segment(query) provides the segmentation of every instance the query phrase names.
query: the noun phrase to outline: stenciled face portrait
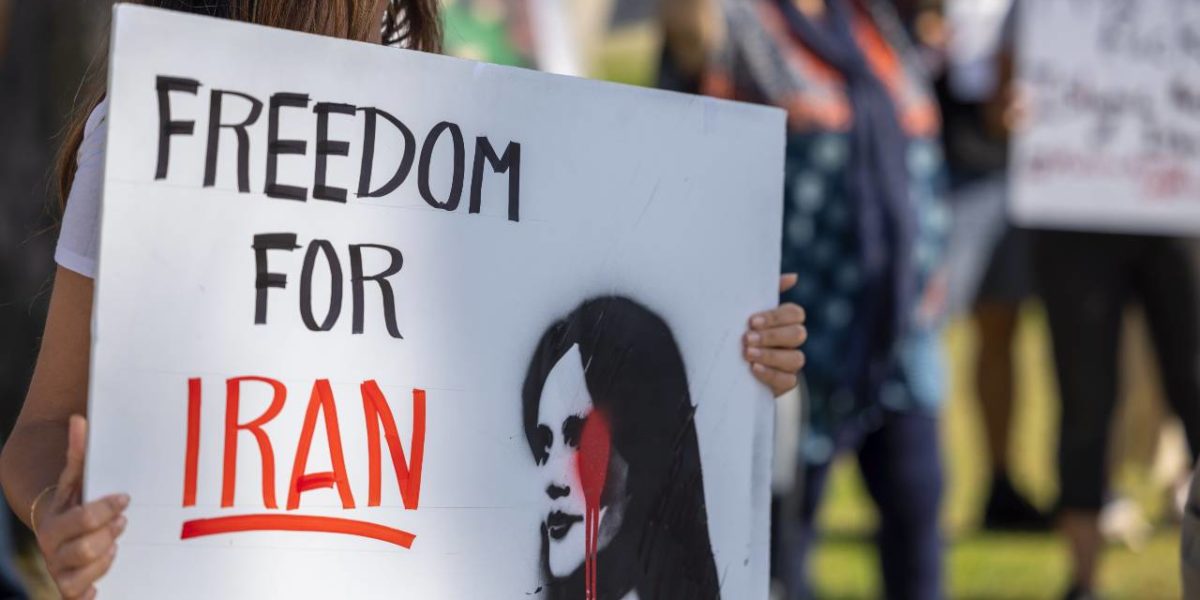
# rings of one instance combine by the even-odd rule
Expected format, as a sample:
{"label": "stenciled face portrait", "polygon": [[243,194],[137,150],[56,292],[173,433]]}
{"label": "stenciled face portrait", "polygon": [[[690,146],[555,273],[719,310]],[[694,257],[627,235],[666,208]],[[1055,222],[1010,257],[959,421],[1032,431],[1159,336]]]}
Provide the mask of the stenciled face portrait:
{"label": "stenciled face portrait", "polygon": [[[584,480],[584,473],[589,471],[586,462],[596,463],[600,457],[580,454],[588,418],[600,418],[587,388],[579,346],[575,345],[559,359],[547,377],[538,406],[536,432],[540,445],[537,455],[544,506],[543,526],[548,538],[548,563],[550,575],[564,579],[583,565],[586,557],[587,541],[585,517],[588,509],[588,496],[600,496],[593,501],[598,507],[598,522],[597,550],[605,549],[620,529],[625,495],[624,475],[627,471],[626,462],[617,454],[608,451],[608,464],[599,467],[608,471],[601,482]],[[588,449],[611,445],[611,440],[597,440],[586,445]],[[599,429],[594,426],[587,429],[589,436],[608,434],[608,428]]]}
{"label": "stenciled face portrait", "polygon": [[550,600],[720,598],[720,588],[709,538],[699,446],[686,370],[678,345],[665,321],[647,308],[625,297],[607,296],[587,300],[546,330],[532,355],[522,391],[522,421],[537,472],[542,596]]}

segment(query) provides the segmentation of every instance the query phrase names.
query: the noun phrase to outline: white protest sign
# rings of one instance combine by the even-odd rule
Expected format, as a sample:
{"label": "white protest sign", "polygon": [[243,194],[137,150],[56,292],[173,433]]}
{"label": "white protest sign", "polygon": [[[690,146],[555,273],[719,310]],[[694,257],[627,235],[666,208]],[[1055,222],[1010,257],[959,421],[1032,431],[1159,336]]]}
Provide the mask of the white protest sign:
{"label": "white protest sign", "polygon": [[1062,228],[1155,233],[1200,233],[1200,3],[1193,0],[1033,0],[1020,4],[1019,76],[1030,92],[1030,123],[1015,140],[1013,170],[1015,184],[1011,214],[1022,224]]}
{"label": "white protest sign", "polygon": [[779,263],[784,124],[782,111],[556,76],[139,7],[116,8],[110,73],[107,159],[91,370],[86,497],[130,492],[129,526],[100,594],[112,598],[583,598],[589,589],[606,598],[765,598],[771,402],[742,360],[740,338],[750,314],[775,305]]}

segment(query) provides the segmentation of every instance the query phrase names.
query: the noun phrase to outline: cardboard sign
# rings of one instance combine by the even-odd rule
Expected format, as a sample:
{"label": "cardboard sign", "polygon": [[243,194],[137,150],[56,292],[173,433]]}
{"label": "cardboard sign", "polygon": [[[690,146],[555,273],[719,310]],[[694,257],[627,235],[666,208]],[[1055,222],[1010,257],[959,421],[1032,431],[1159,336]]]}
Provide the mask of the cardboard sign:
{"label": "cardboard sign", "polygon": [[1020,75],[1031,94],[1031,125],[1015,140],[1013,170],[1016,185],[1011,214],[1026,225],[1109,231],[1165,233],[1200,233],[1200,3],[1176,0],[1037,0],[1021,3]]}
{"label": "cardboard sign", "polygon": [[130,492],[129,527],[100,593],[110,598],[640,598],[765,598],[771,402],[739,355],[748,316],[775,304],[779,263],[784,124],[782,111],[569,78],[139,7],[117,7],[112,46],[109,128],[90,393],[86,496]]}

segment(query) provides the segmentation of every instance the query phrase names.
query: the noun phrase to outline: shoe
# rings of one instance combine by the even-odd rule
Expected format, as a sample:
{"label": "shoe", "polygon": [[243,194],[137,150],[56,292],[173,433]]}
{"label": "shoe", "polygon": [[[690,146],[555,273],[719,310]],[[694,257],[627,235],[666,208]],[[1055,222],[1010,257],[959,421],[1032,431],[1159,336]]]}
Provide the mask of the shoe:
{"label": "shoe", "polygon": [[983,524],[985,529],[993,531],[1014,531],[1037,532],[1050,530],[1052,525],[1051,518],[1023,497],[1015,488],[1005,474],[995,474],[985,509]]}
{"label": "shoe", "polygon": [[1107,541],[1119,543],[1136,552],[1140,552],[1145,546],[1154,532],[1154,528],[1146,518],[1140,506],[1130,499],[1119,496],[1115,496],[1104,503],[1099,515],[1099,526],[1101,533]]}
{"label": "shoe", "polygon": [[1074,586],[1063,596],[1063,600],[1100,600],[1100,596],[1093,591],[1076,586]]}

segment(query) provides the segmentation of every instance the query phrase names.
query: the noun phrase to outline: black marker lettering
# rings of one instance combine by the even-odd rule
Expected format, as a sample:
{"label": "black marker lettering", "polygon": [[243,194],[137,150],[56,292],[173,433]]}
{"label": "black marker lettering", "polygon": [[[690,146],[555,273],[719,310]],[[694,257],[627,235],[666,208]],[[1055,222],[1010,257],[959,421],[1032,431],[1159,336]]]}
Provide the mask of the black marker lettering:
{"label": "black marker lettering", "polygon": [[317,130],[315,176],[313,192],[313,199],[341,202],[346,202],[347,193],[345,189],[326,185],[328,156],[347,156],[349,152],[349,143],[345,141],[329,140],[329,114],[355,115],[356,107],[348,104],[326,103],[317,103],[314,108],[317,118]]}
{"label": "black marker lettering", "polygon": [[484,164],[485,159],[493,172],[499,174],[508,173],[508,219],[515,222],[519,221],[520,171],[520,143],[510,142],[506,148],[502,157],[498,158],[488,139],[481,136],[476,141],[469,213],[480,213],[483,180]]}
{"label": "black marker lettering", "polygon": [[[351,255],[351,275],[353,291],[353,315],[352,332],[357,335],[364,332],[364,281],[375,281],[379,284],[382,296],[384,317],[388,332],[394,338],[403,339],[398,329],[395,313],[395,299],[391,285],[386,279],[400,271],[403,265],[403,256],[399,250],[387,246],[372,244],[350,245]],[[377,275],[363,276],[362,248],[373,248],[387,251],[390,257],[389,266]]]}
{"label": "black marker lettering", "polygon": [[265,324],[267,317],[267,298],[268,288],[286,288],[286,275],[281,273],[273,273],[268,270],[267,259],[267,250],[285,250],[290,252],[300,247],[296,244],[297,235],[292,233],[255,234],[252,246],[255,252],[256,270],[255,286],[256,290],[255,324]]}
{"label": "black marker lettering", "polygon": [[[311,241],[305,255],[302,270],[300,289],[300,307],[302,319],[310,331],[329,331],[337,321],[341,311],[343,284],[343,276],[339,260],[333,246],[328,240],[317,240]],[[317,324],[313,316],[312,305],[312,278],[318,250],[323,251],[330,273],[330,301],[325,318],[321,324]]]}
{"label": "black marker lettering", "polygon": [[[371,107],[361,109],[365,114],[363,150],[359,182],[357,193],[358,197],[382,197],[391,193],[405,181],[411,170],[415,157],[415,137],[407,126],[386,111]],[[404,136],[404,155],[395,173],[389,181],[375,191],[370,191],[371,180],[374,162],[377,116],[381,116],[390,122]]]}
{"label": "black marker lettering", "polygon": [[[456,210],[462,194],[465,165],[465,153],[463,136],[460,128],[455,124],[443,121],[433,127],[423,145],[419,168],[419,190],[421,195],[430,206],[448,211]],[[433,152],[442,133],[448,130],[451,134],[453,145],[453,153],[454,166],[452,183],[449,195],[445,202],[441,202],[434,196],[430,186],[430,172]]]}
{"label": "black marker lettering", "polygon": [[279,184],[277,178],[278,157],[282,154],[295,154],[302,155],[306,153],[307,143],[302,140],[279,140],[279,112],[281,107],[307,107],[310,99],[306,94],[286,93],[273,94],[270,100],[268,142],[265,193],[268,197],[303,201],[307,200],[307,189],[303,187]]}
{"label": "black marker lettering", "polygon": [[197,80],[164,76],[157,76],[156,83],[160,126],[159,131],[158,153],[155,180],[166,179],[169,164],[170,138],[174,135],[193,135],[196,121],[177,121],[171,119],[170,100],[170,92],[183,92],[196,95],[201,84]]}
{"label": "black marker lettering", "polygon": [[[235,131],[237,142],[237,170],[238,190],[242,193],[249,193],[249,157],[250,145],[247,128],[257,122],[262,112],[263,103],[250,95],[235,91],[213,90],[211,94],[209,117],[206,161],[205,165],[204,186],[211,187],[215,185],[219,146],[219,134],[221,128],[229,128]],[[227,94],[242,98],[250,102],[250,111],[245,120],[236,124],[225,124],[221,122],[223,98]]]}

